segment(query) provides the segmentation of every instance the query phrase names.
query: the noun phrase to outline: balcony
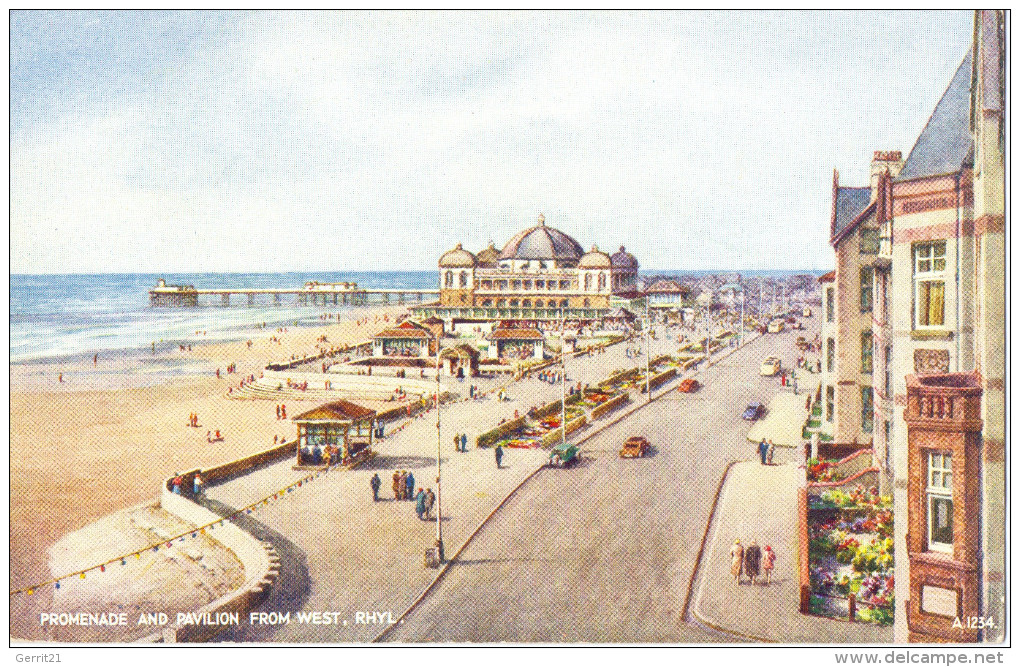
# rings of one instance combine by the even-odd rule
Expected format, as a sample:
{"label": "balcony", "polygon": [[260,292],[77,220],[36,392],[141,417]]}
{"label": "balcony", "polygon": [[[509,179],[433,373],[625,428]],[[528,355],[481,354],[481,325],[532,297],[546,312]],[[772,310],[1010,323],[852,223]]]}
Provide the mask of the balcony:
{"label": "balcony", "polygon": [[887,222],[883,223],[879,231],[879,244],[878,253],[875,262],[875,266],[883,269],[887,269],[891,266],[893,245],[892,228],[891,222]]}
{"label": "balcony", "polygon": [[906,376],[907,388],[907,405],[903,418],[909,423],[957,431],[980,431],[982,423],[981,418],[981,403],[982,389],[977,375],[966,373],[948,373],[928,375],[910,375]]}

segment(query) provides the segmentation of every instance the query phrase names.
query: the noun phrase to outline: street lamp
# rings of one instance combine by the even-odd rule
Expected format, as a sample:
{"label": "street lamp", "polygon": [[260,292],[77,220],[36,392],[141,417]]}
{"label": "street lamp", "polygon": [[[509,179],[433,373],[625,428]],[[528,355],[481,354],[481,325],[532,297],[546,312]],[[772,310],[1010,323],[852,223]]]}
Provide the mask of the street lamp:
{"label": "street lamp", "polygon": [[741,294],[741,300],[740,323],[740,346],[742,347],[744,343],[744,322],[745,294],[742,289]]}
{"label": "street lamp", "polygon": [[566,441],[566,429],[565,406],[566,391],[565,386],[565,378],[566,336],[564,310],[560,307],[561,341],[561,421],[561,444],[565,445]]}
{"label": "street lamp", "polygon": [[650,359],[651,355],[650,336],[650,328],[649,309],[648,296],[646,292],[644,300],[645,312],[646,346],[646,371],[645,375],[646,383],[646,402],[650,402],[651,398],[650,389]]}
{"label": "street lamp", "polygon": [[444,545],[442,535],[441,490],[441,450],[442,444],[440,411],[441,395],[441,339],[437,336],[436,355],[436,418],[437,440],[437,458],[436,462],[437,468],[436,482],[437,486],[436,498],[437,514],[437,522],[436,547],[438,554],[438,559],[440,563],[445,561]]}

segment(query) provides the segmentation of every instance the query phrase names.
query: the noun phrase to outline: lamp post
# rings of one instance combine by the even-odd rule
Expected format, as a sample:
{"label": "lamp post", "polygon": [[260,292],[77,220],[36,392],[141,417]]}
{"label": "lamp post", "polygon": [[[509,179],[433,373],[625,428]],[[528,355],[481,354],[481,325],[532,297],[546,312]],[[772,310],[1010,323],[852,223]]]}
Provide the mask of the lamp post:
{"label": "lamp post", "polygon": [[646,356],[646,371],[645,375],[646,383],[646,402],[650,402],[651,398],[650,389],[650,356],[651,358],[649,306],[647,292],[644,301],[645,310]]}
{"label": "lamp post", "polygon": [[442,446],[440,409],[441,397],[441,339],[437,337],[436,366],[436,418],[437,440],[437,458],[436,463],[437,469],[436,480],[437,488],[436,495],[437,517],[436,547],[440,564],[445,561],[445,557],[442,533],[441,492],[441,446]]}
{"label": "lamp post", "polygon": [[565,380],[565,359],[566,355],[565,344],[566,337],[564,312],[562,308],[560,310],[561,336],[561,430],[561,444],[565,445],[566,439],[565,397],[566,399]]}
{"label": "lamp post", "polygon": [[744,341],[744,322],[745,294],[742,289],[741,294],[741,300],[740,323],[740,334],[739,343],[742,348]]}

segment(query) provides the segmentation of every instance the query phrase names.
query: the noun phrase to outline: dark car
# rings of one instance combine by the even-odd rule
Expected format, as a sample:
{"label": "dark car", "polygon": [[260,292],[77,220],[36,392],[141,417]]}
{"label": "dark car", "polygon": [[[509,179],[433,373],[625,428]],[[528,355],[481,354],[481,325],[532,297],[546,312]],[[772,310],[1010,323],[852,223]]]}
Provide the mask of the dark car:
{"label": "dark car", "polygon": [[748,405],[742,415],[743,420],[755,421],[764,415],[765,410],[763,404],[759,402],[753,402]]}
{"label": "dark car", "polygon": [[650,444],[648,440],[641,436],[634,436],[627,439],[619,453],[620,458],[642,458],[650,451]]}

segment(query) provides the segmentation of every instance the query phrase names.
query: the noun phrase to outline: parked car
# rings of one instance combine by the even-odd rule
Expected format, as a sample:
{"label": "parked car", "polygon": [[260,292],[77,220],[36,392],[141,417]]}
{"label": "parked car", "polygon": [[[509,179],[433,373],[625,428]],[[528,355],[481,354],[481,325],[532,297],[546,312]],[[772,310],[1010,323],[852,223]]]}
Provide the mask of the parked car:
{"label": "parked car", "polygon": [[742,415],[743,420],[755,421],[764,415],[765,409],[762,403],[758,402],[753,402],[748,405]]}
{"label": "parked car", "polygon": [[549,461],[549,465],[553,467],[567,467],[576,463],[579,458],[579,453],[576,445],[568,443],[562,443],[553,447],[550,453]]}
{"label": "parked car", "polygon": [[781,361],[776,357],[767,357],[762,363],[760,369],[760,376],[774,376],[780,372],[781,368]]}
{"label": "parked car", "polygon": [[644,457],[650,448],[650,444],[647,439],[641,436],[636,436],[628,438],[619,454],[621,458],[637,458]]}
{"label": "parked car", "polygon": [[699,381],[693,378],[686,378],[680,382],[677,388],[678,391],[682,393],[692,393],[700,389],[701,385]]}
{"label": "parked car", "polygon": [[785,326],[783,319],[777,318],[772,321],[768,326],[768,333],[779,333],[783,331]]}

